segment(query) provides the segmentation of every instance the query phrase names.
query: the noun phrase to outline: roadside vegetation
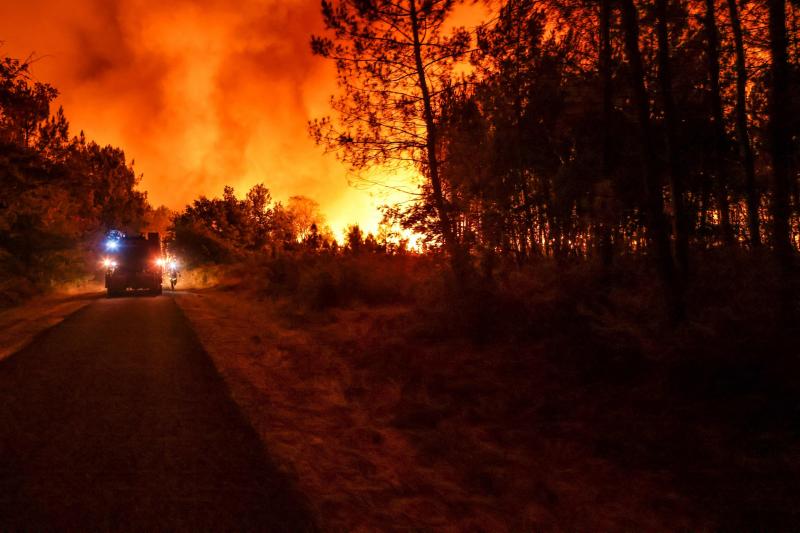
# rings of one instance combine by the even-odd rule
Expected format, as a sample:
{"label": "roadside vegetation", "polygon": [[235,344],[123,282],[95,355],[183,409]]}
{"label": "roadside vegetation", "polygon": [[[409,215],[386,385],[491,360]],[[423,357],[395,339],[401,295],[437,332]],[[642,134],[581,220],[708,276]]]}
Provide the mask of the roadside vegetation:
{"label": "roadside vegetation", "polygon": [[31,61],[0,57],[0,309],[17,304],[35,295],[85,285],[96,276],[98,262],[97,249],[105,234],[113,228],[133,232],[169,223],[169,211],[165,208],[153,209],[147,201],[146,193],[135,189],[139,179],[122,149],[110,146],[101,146],[87,138],[82,131],[75,135],[61,107],[53,113],[51,106],[59,91],[49,84],[35,80],[31,73]]}
{"label": "roadside vegetation", "polygon": [[[694,314],[677,330],[665,319],[660,289],[651,283],[646,265],[622,264],[609,271],[587,264],[562,268],[551,262],[522,272],[515,268],[468,297],[456,286],[447,262],[422,255],[354,252],[347,248],[335,254],[301,252],[208,268],[207,288],[176,297],[269,452],[290,472],[327,530],[375,530],[385,525],[438,530],[538,530],[556,524],[575,529],[734,529],[748,523],[779,531],[797,519],[792,495],[798,493],[800,430],[796,423],[798,360],[777,356],[791,348],[776,326],[776,267],[769,261],[737,264],[751,274],[742,280],[739,270],[708,269],[686,293]],[[737,261],[711,250],[707,261]]]}

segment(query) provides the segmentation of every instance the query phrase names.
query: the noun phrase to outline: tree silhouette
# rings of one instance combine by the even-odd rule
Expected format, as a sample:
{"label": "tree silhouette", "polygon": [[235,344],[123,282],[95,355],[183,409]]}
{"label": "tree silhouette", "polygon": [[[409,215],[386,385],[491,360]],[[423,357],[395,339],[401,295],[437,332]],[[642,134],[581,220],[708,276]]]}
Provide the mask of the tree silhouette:
{"label": "tree silhouette", "polygon": [[325,218],[320,209],[319,203],[307,197],[298,195],[290,197],[287,203],[287,210],[292,222],[292,230],[296,240],[303,241],[307,238],[313,229],[319,234],[319,230],[325,224]]}
{"label": "tree silhouette", "polygon": [[440,175],[440,162],[437,152],[439,119],[442,95],[450,83],[453,65],[466,54],[471,38],[463,28],[445,36],[443,26],[454,5],[454,0],[355,1],[325,2],[321,5],[328,36],[312,36],[312,52],[335,62],[342,95],[332,99],[332,107],[338,114],[338,120],[323,119],[313,121],[310,126],[314,138],[328,149],[334,150],[355,170],[390,164],[414,164],[427,178],[426,194],[430,197],[438,219],[437,228],[452,259],[457,262],[461,255],[451,217],[449,200]]}
{"label": "tree silhouette", "polygon": [[759,212],[760,203],[756,180],[755,164],[748,123],[746,102],[748,78],[742,28],[737,0],[727,0],[732,34],[735,46],[736,104],[735,102],[736,128],[741,160],[745,176],[745,186],[748,216],[749,241],[753,247],[759,247],[761,243]]}
{"label": "tree silhouette", "polygon": [[768,9],[769,45],[771,64],[770,72],[769,113],[770,144],[772,160],[774,194],[773,199],[773,227],[775,252],[784,268],[789,270],[792,260],[792,243],[790,225],[790,207],[789,203],[790,181],[791,137],[789,126],[789,69],[787,53],[788,40],[786,30],[786,0],[768,0]]}
{"label": "tree silhouette", "polygon": [[69,123],[61,107],[51,116],[50,107],[58,92],[48,84],[31,80],[30,62],[6,57],[0,61],[0,273],[5,281],[0,285],[0,301],[8,285],[11,292],[25,280],[32,286],[42,288],[50,286],[52,282],[76,278],[92,270],[92,247],[110,228],[136,232],[142,228],[148,207],[145,193],[136,190],[139,180],[122,150],[111,146],[103,147],[86,139],[84,135],[70,137]]}

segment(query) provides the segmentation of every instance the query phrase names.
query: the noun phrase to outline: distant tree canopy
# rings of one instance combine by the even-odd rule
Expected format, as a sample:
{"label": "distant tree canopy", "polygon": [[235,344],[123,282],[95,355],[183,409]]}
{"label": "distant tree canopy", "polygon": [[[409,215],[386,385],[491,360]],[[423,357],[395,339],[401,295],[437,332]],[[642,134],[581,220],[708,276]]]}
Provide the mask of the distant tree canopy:
{"label": "distant tree canopy", "polygon": [[269,190],[262,184],[257,184],[250,189],[243,199],[237,198],[232,187],[225,186],[222,198],[198,198],[182,212],[175,216],[171,227],[172,249],[190,264],[222,263],[237,259],[250,253],[261,252],[275,254],[280,251],[329,249],[336,244],[330,230],[322,226],[324,219],[320,212],[317,202],[302,196],[291,197],[286,208],[279,202],[273,203]]}
{"label": "distant tree canopy", "polygon": [[149,211],[145,214],[143,232],[157,232],[162,235],[167,235],[173,219],[176,213],[165,206],[162,205],[157,208],[148,210]]}
{"label": "distant tree canopy", "polygon": [[472,257],[496,254],[523,263],[537,257],[598,258],[608,265],[618,255],[646,253],[654,257],[667,286],[674,292],[690,271],[689,248],[771,246],[788,266],[797,250],[800,201],[800,7],[796,2],[721,0],[512,0],[497,2],[491,20],[469,32],[459,28],[446,38],[442,33],[455,2],[418,0],[354,2],[321,2],[327,35],[312,38],[312,51],[335,62],[342,92],[332,100],[337,117],[311,123],[314,137],[357,169],[379,166],[392,158],[410,160],[427,179],[420,201],[386,211],[388,216],[422,235],[431,244],[451,241],[447,251],[467,250]]}
{"label": "distant tree canopy", "polygon": [[174,218],[171,229],[174,235],[173,249],[190,262],[215,261],[220,262],[229,260],[232,254],[242,251],[261,249],[267,242],[272,228],[272,210],[267,209],[271,202],[271,196],[268,190],[260,184],[251,189],[244,199],[237,199],[232,187],[225,187],[223,197],[210,199],[203,196],[197,199],[181,213]]}
{"label": "distant tree canopy", "polygon": [[17,286],[42,287],[54,282],[70,279],[87,271],[87,259],[94,257],[90,252],[102,234],[113,228],[130,231],[139,231],[149,208],[145,194],[135,190],[138,178],[122,150],[110,146],[102,147],[86,139],[82,132],[77,136],[70,136],[69,125],[61,107],[51,116],[51,104],[59,93],[51,85],[30,79],[30,62],[5,57],[0,62],[0,276],[4,281],[0,292],[12,294]]}
{"label": "distant tree canopy", "polygon": [[343,243],[338,243],[319,210],[318,202],[302,196],[290,197],[286,206],[279,202],[273,203],[268,189],[262,184],[257,184],[242,198],[237,198],[232,187],[226,185],[221,198],[198,198],[182,212],[175,215],[169,229],[171,241],[170,249],[190,266],[237,261],[249,257],[275,257],[290,254],[358,255],[363,253],[380,254],[406,254],[407,240],[403,240],[390,226],[382,225],[377,237],[371,233],[366,233],[356,224],[349,225],[345,230]]}
{"label": "distant tree canopy", "polygon": [[314,232],[318,233],[323,230],[325,223],[325,218],[320,209],[319,203],[311,199],[304,196],[293,196],[288,199],[286,210],[292,222],[292,230],[295,237],[302,241],[311,236]]}

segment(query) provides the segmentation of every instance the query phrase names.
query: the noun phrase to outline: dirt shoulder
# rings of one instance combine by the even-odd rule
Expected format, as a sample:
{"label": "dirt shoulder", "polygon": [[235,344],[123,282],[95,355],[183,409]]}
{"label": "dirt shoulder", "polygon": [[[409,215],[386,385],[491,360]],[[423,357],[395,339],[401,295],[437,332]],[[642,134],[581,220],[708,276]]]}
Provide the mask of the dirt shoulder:
{"label": "dirt shoulder", "polygon": [[0,311],[0,361],[26,346],[41,332],[59,323],[73,313],[103,296],[104,292],[100,284],[85,285],[80,289],[43,296],[30,300],[20,305]]}
{"label": "dirt shoulder", "polygon": [[[606,449],[629,435],[605,436],[593,421],[611,400],[593,397],[591,389],[570,388],[544,356],[545,344],[479,347],[462,341],[427,341],[414,335],[412,310],[401,306],[367,307],[334,310],[321,315],[298,313],[276,302],[236,289],[180,293],[175,299],[187,315],[241,407],[272,455],[297,482],[326,531],[408,530],[467,531],[629,530],[671,531],[705,527],[687,498],[677,491],[668,465],[640,467],[621,464]],[[639,415],[630,406],[621,408],[632,422]]]}

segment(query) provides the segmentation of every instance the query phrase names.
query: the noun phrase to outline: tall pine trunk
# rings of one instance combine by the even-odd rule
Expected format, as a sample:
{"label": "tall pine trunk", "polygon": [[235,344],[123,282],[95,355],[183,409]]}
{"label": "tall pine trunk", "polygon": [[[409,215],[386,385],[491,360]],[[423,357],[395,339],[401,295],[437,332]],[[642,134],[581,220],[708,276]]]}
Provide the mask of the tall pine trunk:
{"label": "tall pine trunk", "polygon": [[[610,134],[613,110],[611,64],[612,59],[610,34],[611,18],[611,0],[601,0],[599,18],[600,44],[598,65],[602,89],[602,117],[603,129],[606,133],[603,137],[601,171],[601,180],[611,183],[613,139]],[[609,217],[601,217],[597,224],[598,242],[602,264],[608,268],[613,263],[612,220],[602,220]],[[605,213],[609,210],[606,205],[600,212]]]}
{"label": "tall pine trunk", "polygon": [[706,7],[704,22],[706,37],[709,86],[709,95],[713,124],[713,139],[712,166],[717,193],[720,212],[720,222],[723,240],[727,244],[732,244],[734,237],[730,222],[730,211],[728,197],[727,177],[723,169],[723,157],[727,143],[724,126],[720,88],[719,42],[716,21],[715,0],[705,0]]}
{"label": "tall pine trunk", "polygon": [[680,149],[678,137],[678,125],[672,89],[672,77],[670,65],[670,52],[667,13],[667,0],[656,0],[656,30],[658,45],[657,59],[658,63],[658,78],[662,100],[666,132],[668,168],[673,214],[672,220],[675,239],[675,254],[677,265],[682,276],[688,275],[688,241],[686,215],[683,196],[685,183],[683,166],[680,157]]}
{"label": "tall pine trunk", "polygon": [[737,0],[727,0],[735,48],[736,82],[736,126],[745,177],[745,191],[748,210],[748,225],[751,247],[756,248],[761,245],[759,212],[760,199],[756,185],[754,157],[749,134],[746,103],[746,88],[748,79],[740,18],[737,4]]}
{"label": "tall pine trunk", "polygon": [[645,85],[641,54],[639,47],[639,28],[638,13],[632,0],[621,0],[622,14],[625,38],[625,48],[629,64],[632,99],[639,129],[640,148],[643,166],[642,171],[648,229],[652,237],[655,260],[666,290],[668,303],[674,316],[679,319],[683,313],[682,295],[678,289],[674,265],[671,254],[669,237],[663,209],[663,200],[651,129],[649,100]]}
{"label": "tall pine trunk", "polygon": [[786,14],[785,0],[768,0],[769,14],[769,33],[771,64],[771,82],[769,114],[773,175],[773,228],[774,250],[782,266],[787,270],[791,267],[792,257],[792,246],[789,220],[790,162],[790,135],[788,121],[788,77]]}
{"label": "tall pine trunk", "polygon": [[417,77],[423,105],[424,119],[426,130],[426,151],[428,166],[428,172],[432,190],[434,203],[439,219],[445,247],[448,253],[456,275],[460,278],[464,272],[465,263],[456,240],[455,233],[446,202],[439,173],[439,164],[436,150],[437,146],[437,131],[424,63],[422,59],[422,49],[417,6],[416,5],[417,0],[409,0],[409,14],[411,23],[413,51]]}

